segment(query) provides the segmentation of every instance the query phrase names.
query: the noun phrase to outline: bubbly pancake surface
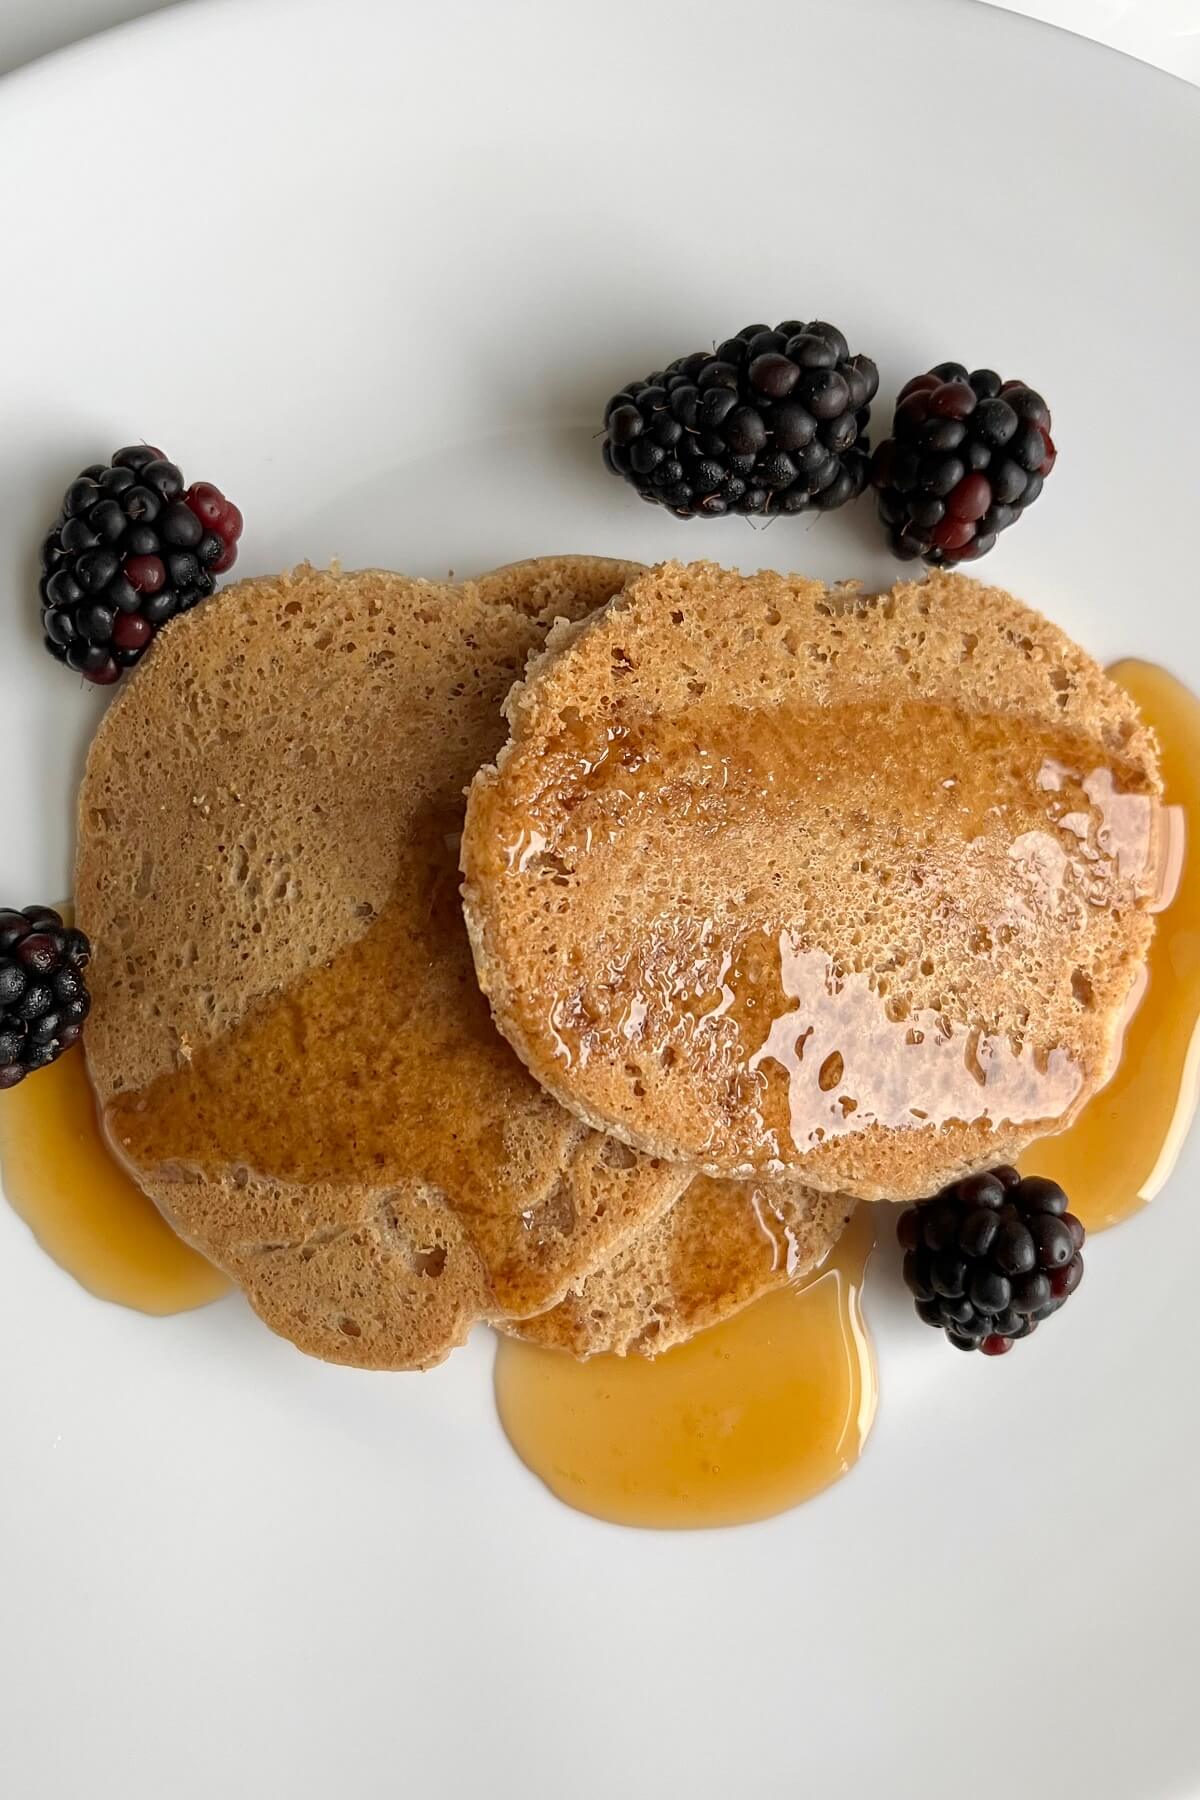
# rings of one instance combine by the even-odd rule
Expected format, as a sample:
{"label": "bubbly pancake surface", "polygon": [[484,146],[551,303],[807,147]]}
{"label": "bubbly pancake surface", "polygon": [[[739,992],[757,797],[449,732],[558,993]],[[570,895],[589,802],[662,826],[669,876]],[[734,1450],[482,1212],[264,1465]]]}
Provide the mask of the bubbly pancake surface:
{"label": "bubbly pancake surface", "polygon": [[99,729],[82,787],[76,897],[79,921],[96,943],[88,1060],[112,1144],[179,1229],[239,1281],[267,1323],[316,1355],[369,1367],[423,1367],[440,1359],[477,1319],[544,1309],[674,1200],[687,1180],[685,1171],[636,1155],[583,1126],[537,1086],[494,1029],[476,983],[458,898],[457,855],[465,784],[503,739],[502,697],[556,618],[581,618],[623,585],[631,566],[597,559],[555,557],[451,588],[375,571],[344,575],[301,568],[279,579],[240,583],[170,627]]}
{"label": "bubbly pancake surface", "polygon": [[698,1176],[672,1208],[584,1281],[581,1288],[544,1314],[504,1326],[511,1334],[585,1358],[599,1353],[657,1355],[732,1316],[761,1296],[809,1273],[823,1261],[847,1224],[855,1203],[841,1196],[824,1195],[791,1181],[720,1181]]}
{"label": "bubbly pancake surface", "polygon": [[645,1151],[690,1160],[714,1175],[787,1172],[819,1188],[868,1198],[918,1196],[1066,1121],[1109,1072],[1126,1001],[1151,935],[1161,796],[1156,749],[1131,700],[1058,628],[1003,592],[941,573],[872,598],[792,577],[669,564],[643,574],[589,624],[561,628],[509,701],[510,745],[473,782],[463,843],[464,897],[478,971],[498,1022],[538,1079],[583,1118]]}

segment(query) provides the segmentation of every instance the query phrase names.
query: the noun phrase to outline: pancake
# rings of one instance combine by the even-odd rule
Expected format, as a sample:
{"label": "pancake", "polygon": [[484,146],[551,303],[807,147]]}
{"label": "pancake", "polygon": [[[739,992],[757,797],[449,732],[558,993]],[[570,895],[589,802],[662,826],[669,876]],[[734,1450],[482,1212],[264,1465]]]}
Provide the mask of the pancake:
{"label": "pancake", "polygon": [[537,1079],[582,1119],[646,1153],[688,1161],[712,1176],[783,1175],[861,1199],[919,1197],[1067,1122],[1111,1072],[1131,988],[1150,942],[1161,810],[1157,749],[1132,700],[1059,629],[1007,594],[943,572],[874,597],[793,577],[668,564],[639,576],[598,616],[558,630],[506,704],[511,740],[472,783],[463,842],[464,902],[479,977],[498,1024]]}
{"label": "pancake", "polygon": [[731,1316],[761,1296],[810,1272],[824,1260],[846,1226],[856,1203],[841,1196],[822,1195],[795,1182],[723,1182],[699,1176],[663,1218],[653,1224],[584,1281],[580,1289],[540,1316],[502,1326],[510,1334],[584,1358],[603,1353],[657,1355]]}
{"label": "pancake", "polygon": [[90,753],[79,806],[77,917],[96,945],[86,1054],[111,1143],[181,1233],[234,1278],[269,1325],[307,1351],[333,1361],[387,1369],[431,1366],[463,1338],[474,1320],[541,1311],[676,1199],[687,1172],[640,1156],[585,1127],[538,1088],[494,1029],[476,984],[456,888],[464,785],[503,740],[502,697],[555,618],[582,617],[624,584],[630,564],[560,557],[516,567],[455,588],[376,571],[345,575],[303,567],[277,579],[242,582],[170,625],[106,716]]}

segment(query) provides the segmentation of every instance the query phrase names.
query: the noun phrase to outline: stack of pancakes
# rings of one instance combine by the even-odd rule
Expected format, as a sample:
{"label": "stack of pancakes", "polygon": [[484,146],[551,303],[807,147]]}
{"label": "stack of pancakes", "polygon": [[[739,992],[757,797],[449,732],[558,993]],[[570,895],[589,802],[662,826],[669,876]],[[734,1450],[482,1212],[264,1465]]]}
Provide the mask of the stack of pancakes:
{"label": "stack of pancakes", "polygon": [[105,716],[81,791],[76,913],[96,946],[87,1060],[112,1144],[179,1231],[233,1276],[269,1325],[314,1355],[367,1367],[427,1368],[484,1319],[578,1354],[662,1350],[821,1262],[859,1199],[913,1198],[1068,1121],[1111,1070],[1126,1004],[1149,939],[1160,785],[1154,744],[1131,703],[1064,634],[1006,595],[945,575],[870,598],[792,577],[560,557],[513,566],[458,586],[310,569],[234,586],[172,625]]}

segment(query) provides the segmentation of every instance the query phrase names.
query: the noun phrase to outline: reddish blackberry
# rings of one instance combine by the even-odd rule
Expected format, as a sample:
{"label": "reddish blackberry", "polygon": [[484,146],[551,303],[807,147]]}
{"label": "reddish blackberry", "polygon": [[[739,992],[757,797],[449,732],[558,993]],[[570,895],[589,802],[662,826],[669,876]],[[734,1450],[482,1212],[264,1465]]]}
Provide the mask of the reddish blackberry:
{"label": "reddish blackberry", "polygon": [[879,444],[871,463],[871,479],[894,554],[907,561],[919,556],[936,567],[976,559],[991,550],[999,533],[1011,526],[1036,499],[1056,460],[1049,409],[1040,395],[1020,381],[1004,381],[992,370],[967,371],[961,363],[945,362],[909,381],[899,394],[891,436]]}
{"label": "reddish blackberry", "polygon": [[65,926],[59,912],[47,907],[28,907],[21,911],[0,909],[0,1090],[12,1087],[27,1074],[54,1061],[79,1038],[91,1005],[83,973],[92,951],[84,933]]}
{"label": "reddish blackberry", "polygon": [[1038,1176],[1021,1177],[1014,1168],[1005,1165],[950,1185],[902,1214],[897,1233],[905,1252],[903,1275],[923,1322],[943,1330],[956,1348],[1002,1354],[1063,1305],[1082,1279],[1084,1227],[1067,1209],[1067,1196],[1055,1182]]}
{"label": "reddish blackberry", "polygon": [[788,320],[774,328],[752,324],[708,353],[700,352],[679,359],[644,380],[630,382],[607,403],[603,455],[607,468],[634,486],[644,500],[666,506],[681,518],[802,511],[812,507],[830,511],[860,494],[868,482],[868,411],[878,386],[878,371],[869,356],[851,354],[844,334],[827,322]]}
{"label": "reddish blackberry", "polygon": [[59,515],[42,543],[40,591],[46,649],[56,658],[97,684],[112,684],[142,656],[159,627],[177,613],[185,612],[215,591],[215,577],[233,566],[242,529],[241,512],[208,482],[186,487],[180,469],[153,447],[142,445],[120,449],[108,465],[90,464],[67,488]]}

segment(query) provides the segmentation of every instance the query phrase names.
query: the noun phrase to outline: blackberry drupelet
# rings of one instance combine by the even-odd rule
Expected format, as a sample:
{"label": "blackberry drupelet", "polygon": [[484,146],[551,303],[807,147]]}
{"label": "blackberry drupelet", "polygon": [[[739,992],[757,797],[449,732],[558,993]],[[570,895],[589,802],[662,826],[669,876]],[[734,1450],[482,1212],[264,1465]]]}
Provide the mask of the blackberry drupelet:
{"label": "blackberry drupelet", "polygon": [[59,912],[47,907],[28,907],[21,911],[0,909],[0,1090],[13,1087],[27,1074],[53,1062],[79,1039],[91,1004],[83,973],[92,955],[89,941],[81,931],[65,926]]}
{"label": "blackberry drupelet", "polygon": [[1000,1355],[1061,1307],[1082,1279],[1084,1227],[1067,1209],[1067,1196],[1055,1182],[1036,1176],[1021,1177],[1013,1167],[1002,1166],[952,1184],[901,1214],[897,1235],[905,1251],[903,1275],[923,1322],[943,1331],[956,1348]]}
{"label": "blackberry drupelet", "polygon": [[678,359],[646,379],[628,383],[605,408],[604,461],[609,470],[634,486],[644,500],[669,507],[680,518],[835,509],[863,492],[869,468],[868,411],[878,386],[878,371],[869,356],[851,355],[844,334],[827,322],[788,320],[774,328],[752,324],[708,353],[700,352]]}
{"label": "blackberry drupelet", "polygon": [[52,655],[96,684],[110,685],[142,657],[161,624],[212,594],[216,577],[234,565],[242,524],[241,512],[208,482],[186,487],[180,469],[153,447],[142,445],[120,449],[108,465],[91,464],[67,488],[59,515],[42,543],[40,591],[45,646]]}
{"label": "blackberry drupelet", "polygon": [[935,567],[979,558],[992,548],[999,533],[1009,528],[1036,499],[1056,460],[1049,409],[1040,395],[1020,381],[1004,381],[992,370],[982,369],[969,373],[961,363],[945,362],[909,381],[899,394],[891,436],[879,444],[871,463],[871,479],[893,552],[904,561],[919,557]]}

